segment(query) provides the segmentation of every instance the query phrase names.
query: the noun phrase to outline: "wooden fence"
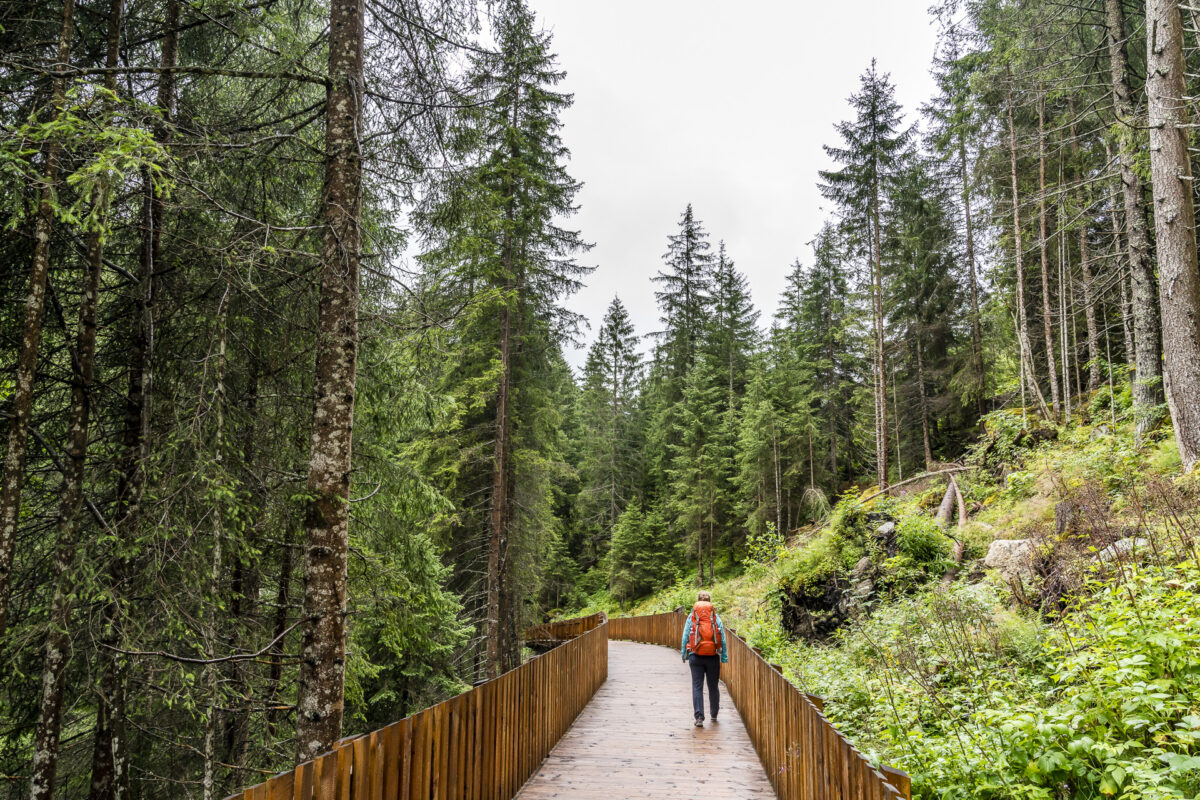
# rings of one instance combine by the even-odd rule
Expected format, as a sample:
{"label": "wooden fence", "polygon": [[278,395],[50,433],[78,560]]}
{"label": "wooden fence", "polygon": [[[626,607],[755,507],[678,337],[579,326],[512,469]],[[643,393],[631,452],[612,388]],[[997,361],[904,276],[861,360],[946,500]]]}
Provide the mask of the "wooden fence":
{"label": "wooden fence", "polygon": [[[676,613],[606,620],[602,614],[533,627],[526,636],[564,643],[496,679],[379,730],[340,741],[331,752],[234,795],[227,800],[512,800],[607,678],[608,640],[621,639],[679,648],[686,616]],[[782,800],[906,800],[912,795],[907,774],[895,769],[876,770],[824,717],[820,698],[800,692],[737,635],[728,630],[729,661],[721,674],[778,797]]]}
{"label": "wooden fence", "polygon": [[550,622],[533,626],[526,631],[523,638],[527,642],[559,642],[572,639],[601,626],[606,619],[606,614],[598,613],[589,616]]}
{"label": "wooden fence", "polygon": [[[908,800],[912,788],[907,774],[895,769],[878,770],[823,716],[821,699],[801,692],[785,679],[778,667],[770,664],[733,632],[727,630],[729,663],[723,666],[722,676],[779,799],[784,800]],[[609,638],[651,643],[679,649],[687,615],[669,613],[649,616],[611,619],[607,625]]]}
{"label": "wooden fence", "polygon": [[608,627],[598,622],[573,639],[491,681],[377,731],[340,741],[333,751],[232,796],[230,800],[512,800],[607,678]]}

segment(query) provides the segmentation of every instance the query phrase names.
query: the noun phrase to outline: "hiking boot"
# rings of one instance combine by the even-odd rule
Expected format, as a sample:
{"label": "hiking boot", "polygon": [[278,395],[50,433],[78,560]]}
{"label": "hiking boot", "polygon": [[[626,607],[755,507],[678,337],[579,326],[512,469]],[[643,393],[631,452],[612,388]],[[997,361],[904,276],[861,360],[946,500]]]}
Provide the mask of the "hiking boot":
{"label": "hiking boot", "polygon": [[697,717],[694,722],[695,727],[703,727],[704,721],[702,717]]}

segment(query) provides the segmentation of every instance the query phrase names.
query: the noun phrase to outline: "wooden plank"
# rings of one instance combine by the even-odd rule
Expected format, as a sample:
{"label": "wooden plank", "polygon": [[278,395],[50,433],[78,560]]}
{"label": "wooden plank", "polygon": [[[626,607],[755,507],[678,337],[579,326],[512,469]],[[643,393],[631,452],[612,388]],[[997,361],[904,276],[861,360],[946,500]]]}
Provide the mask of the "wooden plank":
{"label": "wooden plank", "polygon": [[313,765],[310,761],[297,766],[295,770],[295,779],[293,782],[293,800],[311,800],[312,796],[313,782]]}
{"label": "wooden plank", "polygon": [[911,800],[912,795],[911,778],[906,772],[895,768],[884,765],[880,768],[886,780],[894,787],[895,791],[907,800]]}
{"label": "wooden plank", "polygon": [[[726,693],[718,723],[695,729],[691,719],[690,672],[675,650],[659,646],[608,641],[608,678],[546,759],[539,764],[518,796],[522,800],[572,797],[625,797],[647,800],[694,797],[757,800],[775,797],[737,710]],[[582,650],[574,667],[576,677],[583,672],[593,681],[599,674],[592,651]],[[663,639],[673,621],[668,618],[656,621],[661,629],[649,632]],[[553,683],[571,678],[570,670],[547,677]]]}
{"label": "wooden plank", "polygon": [[400,800],[400,778],[401,760],[400,751],[403,722],[398,722],[383,728],[384,740],[381,759],[383,775],[383,783],[382,800]]}

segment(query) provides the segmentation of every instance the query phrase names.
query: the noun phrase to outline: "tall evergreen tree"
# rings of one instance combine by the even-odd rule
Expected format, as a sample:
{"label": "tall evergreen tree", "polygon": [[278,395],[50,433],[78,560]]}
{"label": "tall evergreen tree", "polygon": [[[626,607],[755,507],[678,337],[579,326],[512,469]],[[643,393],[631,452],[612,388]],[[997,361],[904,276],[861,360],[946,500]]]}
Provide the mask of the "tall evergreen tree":
{"label": "tall evergreen tree", "polygon": [[665,269],[657,273],[652,279],[660,288],[654,292],[662,314],[661,320],[665,327],[659,335],[664,350],[670,378],[680,382],[694,363],[710,301],[713,276],[714,259],[703,224],[695,217],[692,206],[689,202],[681,216],[678,233],[669,235],[668,251],[664,255]]}
{"label": "tall evergreen tree", "polygon": [[597,339],[589,350],[583,374],[583,390],[580,397],[580,487],[575,513],[585,538],[580,554],[584,567],[590,567],[602,554],[620,515],[635,494],[640,450],[637,398],[640,390],[641,356],[638,347],[639,342],[625,306],[615,296],[602,321]]}
{"label": "tall evergreen tree", "polygon": [[[481,637],[484,672],[490,677],[515,664],[519,655],[515,633],[529,587],[515,586],[511,578],[522,553],[546,540],[548,494],[533,492],[524,507],[516,497],[556,459],[554,421],[560,417],[546,381],[561,363],[560,343],[577,331],[578,317],[561,306],[561,299],[575,290],[586,271],[573,257],[588,248],[578,233],[558,226],[556,219],[572,214],[579,185],[566,171],[567,150],[560,139],[560,116],[573,99],[553,88],[564,78],[550,49],[550,35],[536,30],[533,14],[522,0],[508,0],[499,6],[494,24],[498,50],[475,52],[469,82],[475,95],[488,98],[460,134],[468,157],[478,162],[454,180],[425,214],[441,244],[425,258],[440,274],[434,283],[457,293],[471,309],[459,323],[460,337],[445,379],[461,405],[462,440],[455,457],[467,462],[456,470],[454,496],[463,506],[452,538],[464,557],[456,562]],[[476,564],[466,554],[486,554],[485,564]],[[470,576],[483,574],[481,587]]]}
{"label": "tall evergreen tree", "polygon": [[879,487],[888,485],[888,414],[886,389],[884,284],[882,228],[890,211],[887,207],[888,192],[910,147],[911,130],[902,129],[901,108],[894,98],[895,91],[887,74],[878,72],[873,59],[871,65],[860,78],[861,89],[848,99],[854,119],[839,123],[836,128],[842,140],[841,146],[825,146],[826,151],[842,168],[820,172],[822,195],[837,203],[845,228],[858,234],[852,241],[857,250],[865,256],[869,269],[869,281],[874,331],[873,379],[876,476]]}

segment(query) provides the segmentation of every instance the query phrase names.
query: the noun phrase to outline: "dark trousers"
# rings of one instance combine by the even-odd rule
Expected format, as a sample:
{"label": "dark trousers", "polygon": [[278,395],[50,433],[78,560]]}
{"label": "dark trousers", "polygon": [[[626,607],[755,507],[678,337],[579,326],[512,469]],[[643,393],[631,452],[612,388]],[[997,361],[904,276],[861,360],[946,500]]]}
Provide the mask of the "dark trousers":
{"label": "dark trousers", "polygon": [[718,685],[721,664],[719,656],[699,656],[691,653],[688,658],[692,680],[692,694],[694,714],[697,719],[704,719],[703,689],[705,681],[707,681],[709,696],[710,716],[716,718],[719,708],[719,692]]}

